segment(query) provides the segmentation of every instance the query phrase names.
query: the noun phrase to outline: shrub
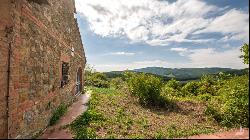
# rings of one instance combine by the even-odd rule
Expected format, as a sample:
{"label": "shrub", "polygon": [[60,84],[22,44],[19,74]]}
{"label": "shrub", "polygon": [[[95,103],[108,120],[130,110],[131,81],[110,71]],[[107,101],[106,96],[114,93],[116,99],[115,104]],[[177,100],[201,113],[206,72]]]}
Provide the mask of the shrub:
{"label": "shrub", "polygon": [[179,90],[180,89],[180,85],[179,81],[175,80],[176,79],[172,79],[168,81],[166,85],[166,86],[171,88],[175,90]]}
{"label": "shrub", "polygon": [[209,101],[209,106],[205,112],[214,118],[218,121],[218,122],[224,126],[229,127],[237,127],[241,125],[247,127],[249,126],[249,85],[249,81],[248,76],[241,76],[239,77],[235,77],[230,80],[226,81],[225,83],[218,92],[218,96],[216,96],[212,97],[210,103]]}
{"label": "shrub", "polygon": [[89,74],[87,79],[86,80],[86,85],[91,86],[106,88],[109,87],[109,82],[105,74],[99,72],[95,72],[90,74]]}
{"label": "shrub", "polygon": [[174,97],[172,96],[177,97],[179,97],[183,95],[178,91],[180,90],[177,90],[166,85],[165,85],[162,90],[162,95],[169,97]]}
{"label": "shrub", "polygon": [[122,79],[123,78],[118,77],[117,78],[113,78],[110,82],[110,86],[115,88],[116,89],[120,89],[122,86],[124,82]]}
{"label": "shrub", "polygon": [[222,118],[221,119],[221,115],[212,105],[208,105],[205,111],[205,114],[213,117],[217,122],[221,122]]}
{"label": "shrub", "polygon": [[164,102],[162,97],[160,97],[161,87],[162,87],[161,80],[158,78],[151,75],[145,74],[144,73],[140,74],[132,74],[132,76],[130,72],[130,77],[127,82],[128,82],[129,89],[132,94],[138,97],[140,103],[147,105],[147,104],[162,105]]}
{"label": "shrub", "polygon": [[68,107],[64,104],[61,104],[55,111],[52,116],[50,120],[49,125],[54,125],[60,118],[62,116],[66,113]]}
{"label": "shrub", "polygon": [[219,81],[228,79],[232,78],[232,75],[229,73],[227,74],[223,72],[221,72],[217,74],[216,79]]}
{"label": "shrub", "polygon": [[212,97],[212,95],[208,94],[201,94],[203,95],[199,95],[198,98],[199,99],[202,101],[209,101]]}
{"label": "shrub", "polygon": [[181,91],[184,93],[186,94],[184,95],[193,95],[197,96],[198,94],[198,89],[200,85],[199,82],[196,82],[193,81],[189,82],[182,87]]}
{"label": "shrub", "polygon": [[210,75],[203,75],[201,78],[200,85],[197,92],[199,93],[197,94],[208,94],[215,95],[217,91],[218,87],[217,88],[217,83],[214,76]]}
{"label": "shrub", "polygon": [[180,97],[185,95],[179,90],[181,89],[179,81],[174,80],[176,79],[171,79],[171,81],[170,79],[164,87],[163,86],[162,92],[163,90],[162,94],[165,96],[171,96]]}

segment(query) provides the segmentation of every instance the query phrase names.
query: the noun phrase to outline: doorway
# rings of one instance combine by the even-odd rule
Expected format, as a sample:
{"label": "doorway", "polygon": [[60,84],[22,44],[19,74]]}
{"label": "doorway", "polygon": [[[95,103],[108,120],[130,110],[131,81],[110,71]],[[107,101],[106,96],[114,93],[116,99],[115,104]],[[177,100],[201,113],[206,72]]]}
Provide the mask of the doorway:
{"label": "doorway", "polygon": [[76,95],[79,95],[81,93],[82,89],[82,69],[80,68],[79,67],[77,71],[76,82]]}

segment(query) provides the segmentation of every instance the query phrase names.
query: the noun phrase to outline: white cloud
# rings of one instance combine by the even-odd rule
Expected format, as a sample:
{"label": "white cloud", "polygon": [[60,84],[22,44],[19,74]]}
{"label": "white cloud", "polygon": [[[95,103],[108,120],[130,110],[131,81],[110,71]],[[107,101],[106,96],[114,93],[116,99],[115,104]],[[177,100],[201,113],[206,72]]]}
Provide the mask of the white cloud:
{"label": "white cloud", "polygon": [[187,48],[172,48],[169,50],[179,52],[183,52],[187,51]]}
{"label": "white cloud", "polygon": [[188,49],[186,48],[172,48],[169,50],[174,51],[179,53],[179,55],[184,56],[185,56],[186,52],[187,54]]}
{"label": "white cloud", "polygon": [[132,70],[138,68],[152,67],[157,66],[168,67],[168,65],[169,63],[165,61],[159,60],[150,60],[148,61],[138,61],[129,63],[109,64],[105,64],[95,65],[94,68],[98,71],[102,72],[111,71],[121,71],[125,70],[129,69],[127,70]]}
{"label": "white cloud", "polygon": [[110,52],[112,53],[108,53],[104,55],[110,55],[123,56],[131,56],[135,55],[135,53],[127,52]]}
{"label": "white cloud", "polygon": [[221,67],[234,68],[239,69],[247,67],[247,66],[243,64],[241,59],[238,57],[242,54],[241,53],[238,46],[235,48],[231,48],[227,50],[221,52],[217,51],[213,48],[199,49],[193,49],[189,50],[185,48],[172,48],[172,50],[179,52],[185,52],[185,56],[190,60],[187,62],[171,62],[163,60],[158,60],[160,59],[153,60],[137,61],[129,63],[109,64],[100,64],[93,67],[98,70],[103,72],[106,71],[126,70],[127,69],[132,70],[132,69],[148,67],[157,67],[178,68],[193,68],[214,67]]}
{"label": "white cloud", "polygon": [[234,9],[232,9],[224,14],[224,15],[217,17],[211,22],[210,22],[206,28],[202,30],[197,32],[198,33],[217,32],[224,34],[226,36],[221,40],[226,41],[234,39],[232,40],[242,40],[248,42],[249,40],[249,14],[245,12]]}
{"label": "white cloud", "polygon": [[228,39],[231,40],[245,40],[249,38],[249,18],[248,13],[245,13],[239,10],[233,9],[218,17],[213,17],[207,18],[207,15],[214,13],[219,13],[224,12],[227,8],[221,8],[211,5],[209,5],[203,1],[197,0],[177,0],[176,2],[170,3],[168,1],[148,0],[81,0],[76,0],[76,6],[77,12],[81,13],[86,19],[89,22],[90,28],[94,33],[104,37],[109,36],[116,37],[125,36],[132,42],[145,42],[152,46],[161,45],[167,45],[172,42],[189,42],[204,43],[210,41],[212,41],[211,38],[195,39],[188,39],[188,36],[192,36],[192,34],[202,33],[219,32],[224,35],[224,41]]}
{"label": "white cloud", "polygon": [[242,61],[239,57],[241,54],[240,50],[237,46],[237,48],[234,48],[220,52],[217,51],[213,48],[202,49],[190,50],[191,54],[188,55],[188,56],[191,61],[193,66],[204,67],[223,67],[238,68],[242,68],[246,67],[242,62]]}

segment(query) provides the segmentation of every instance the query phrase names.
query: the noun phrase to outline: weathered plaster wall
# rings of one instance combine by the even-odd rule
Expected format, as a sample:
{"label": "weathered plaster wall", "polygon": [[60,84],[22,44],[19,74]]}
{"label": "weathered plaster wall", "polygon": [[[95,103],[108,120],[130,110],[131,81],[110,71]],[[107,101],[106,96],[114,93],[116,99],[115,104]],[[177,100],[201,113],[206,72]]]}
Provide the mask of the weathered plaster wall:
{"label": "weathered plaster wall", "polygon": [[[56,107],[63,103],[71,103],[75,97],[76,89],[76,76],[78,68],[84,69],[86,61],[78,27],[74,14],[75,8],[73,0],[17,0],[3,0],[6,1],[11,2],[9,9],[11,16],[5,16],[12,18],[8,21],[13,24],[12,29],[11,36],[13,36],[10,42],[12,51],[10,62],[11,67],[10,72],[10,85],[9,89],[10,93],[9,102],[9,129],[8,133],[10,138],[30,138],[44,129],[47,125],[52,114]],[[68,62],[70,66],[69,71],[69,82],[65,87],[61,88],[61,69],[62,61]],[[74,56],[71,55],[72,47],[74,48]],[[1,90],[0,99],[4,97]],[[2,58],[0,68],[5,68],[2,64]],[[7,51],[1,49],[1,53]],[[4,28],[1,23],[0,29]],[[7,48],[6,44],[2,44]],[[82,80],[84,77],[82,73]]]}

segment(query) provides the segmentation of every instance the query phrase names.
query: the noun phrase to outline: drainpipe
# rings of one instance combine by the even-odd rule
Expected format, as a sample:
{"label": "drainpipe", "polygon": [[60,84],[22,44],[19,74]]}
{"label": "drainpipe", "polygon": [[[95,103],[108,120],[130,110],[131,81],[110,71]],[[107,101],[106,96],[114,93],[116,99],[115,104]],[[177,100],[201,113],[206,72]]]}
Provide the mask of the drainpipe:
{"label": "drainpipe", "polygon": [[11,49],[11,43],[9,43],[8,56],[8,63],[7,78],[7,95],[6,96],[7,100],[6,98],[7,102],[7,107],[6,111],[7,117],[7,137],[9,140],[9,94],[10,80],[10,63]]}
{"label": "drainpipe", "polygon": [[[9,42],[8,51],[8,59],[7,57],[8,61],[7,76],[7,88],[6,103],[6,109],[7,125],[7,136],[8,140],[10,138],[9,135],[9,124],[10,126],[9,121],[10,123],[9,116],[10,116],[9,113],[10,115],[9,108],[9,102],[10,86],[10,64],[11,60],[12,48],[11,41]],[[13,32],[13,27],[7,27],[6,29],[6,33],[9,39],[9,35]]]}

